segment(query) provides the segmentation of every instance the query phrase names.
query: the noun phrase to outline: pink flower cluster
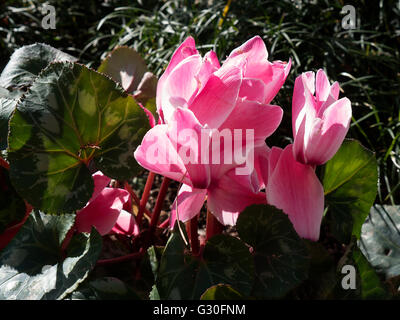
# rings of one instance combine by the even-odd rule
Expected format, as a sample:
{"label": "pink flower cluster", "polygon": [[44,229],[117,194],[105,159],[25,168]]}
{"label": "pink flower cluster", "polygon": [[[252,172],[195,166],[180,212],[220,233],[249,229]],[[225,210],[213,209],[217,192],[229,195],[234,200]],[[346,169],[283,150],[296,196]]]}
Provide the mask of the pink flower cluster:
{"label": "pink flower cluster", "polygon": [[[348,130],[352,112],[350,101],[346,98],[339,99],[339,86],[337,82],[331,85],[324,71],[302,73],[296,78],[292,102],[292,122],[294,142],[283,149],[276,147],[269,148],[264,141],[278,128],[283,116],[283,108],[270,104],[282,86],[290,70],[291,62],[268,61],[268,54],[263,40],[257,35],[232,52],[221,66],[214,51],[209,52],[203,57],[197,52],[193,38],[187,38],[174,53],[166,70],[159,80],[157,90],[157,109],[160,119],[147,133],[134,155],[139,164],[150,171],[183,183],[171,211],[170,225],[173,226],[177,218],[187,222],[199,213],[206,200],[209,211],[222,223],[234,225],[241,211],[251,204],[271,204],[284,211],[301,237],[315,240],[319,238],[320,226],[324,209],[324,189],[315,173],[315,166],[325,164],[337,152]],[[107,187],[110,179],[98,172],[93,175],[95,189],[91,199],[85,207],[77,212],[75,227],[80,232],[89,232],[93,225],[102,235],[113,232],[131,235],[139,233],[138,227],[132,215],[122,209],[130,202],[129,193],[122,189]],[[225,139],[221,132],[235,132],[239,130],[252,132],[251,145],[244,135],[230,134],[231,140]],[[249,172],[238,174],[237,169],[243,169],[250,157],[253,164]],[[228,151],[241,153],[246,161],[237,161],[237,157],[228,157]],[[207,159],[202,158],[205,145],[211,149]],[[216,137],[227,141],[215,145],[209,142]],[[218,156],[219,163],[212,161],[213,156]]]}
{"label": "pink flower cluster", "polygon": [[[267,203],[283,210],[289,217],[299,235],[312,240],[318,240],[324,207],[324,190],[315,172],[315,166],[323,164],[335,155],[348,130],[351,117],[351,103],[346,97],[338,100],[339,90],[338,82],[331,85],[323,71],[302,73],[296,80],[293,96],[292,117],[294,143],[282,149],[277,147],[269,148],[264,141],[279,127],[283,114],[282,108],[270,103],[281,88],[289,73],[291,62],[268,61],[268,54],[263,40],[257,36],[233,50],[221,66],[214,51],[209,52],[203,57],[198,53],[193,38],[187,38],[174,53],[168,66],[158,83],[157,92],[157,110],[160,117],[159,123],[149,130],[134,154],[139,164],[149,170],[183,183],[171,211],[171,226],[175,223],[177,212],[180,220],[187,221],[199,213],[206,199],[208,208],[221,223],[234,225],[240,212],[249,205]],[[211,155],[217,154],[221,162],[216,164],[211,161],[200,161],[202,143],[191,143],[191,137],[207,130],[209,140],[218,132],[251,129],[254,133],[250,151],[244,137],[235,138],[230,142],[211,147]],[[225,150],[245,146],[245,156],[253,158],[254,170],[245,175],[237,173],[236,169],[244,166],[242,162],[227,160]],[[153,158],[167,153],[176,160],[159,163]],[[191,154],[191,162],[183,158],[186,153]],[[186,132],[176,136],[176,132]]]}

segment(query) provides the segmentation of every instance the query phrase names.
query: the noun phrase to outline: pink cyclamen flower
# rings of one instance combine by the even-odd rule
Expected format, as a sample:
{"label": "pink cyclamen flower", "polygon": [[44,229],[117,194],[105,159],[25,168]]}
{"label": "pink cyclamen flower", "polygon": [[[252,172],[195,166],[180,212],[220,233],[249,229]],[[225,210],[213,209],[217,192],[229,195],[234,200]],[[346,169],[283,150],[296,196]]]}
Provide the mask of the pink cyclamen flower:
{"label": "pink cyclamen flower", "polygon": [[[254,203],[265,203],[265,194],[259,191],[259,184],[255,171],[251,174],[237,175],[235,170],[239,167],[243,167],[243,164],[238,164],[233,161],[224,164],[224,145],[220,143],[219,148],[213,148],[212,140],[216,131],[202,131],[207,129],[200,124],[192,111],[182,108],[176,108],[168,124],[160,124],[149,130],[143,139],[142,143],[135,152],[135,158],[142,166],[149,170],[178,181],[182,181],[183,185],[179,191],[177,196],[179,220],[186,221],[198,214],[206,198],[209,208],[222,224],[234,224],[239,213],[247,206]],[[202,160],[202,150],[206,142],[212,150],[207,156],[207,161]],[[170,224],[174,225],[176,218],[176,202],[172,207]],[[217,153],[220,157],[220,163],[214,164],[211,157]],[[202,137],[203,132],[210,133]],[[242,140],[237,144],[242,145]]]}
{"label": "pink cyclamen flower", "polygon": [[[254,203],[265,203],[265,194],[259,192],[261,184],[258,180],[256,170],[238,176],[236,169],[242,168],[243,163],[227,158],[224,151],[230,148],[235,155],[245,150],[245,158],[260,146],[265,144],[265,139],[275,131],[281,120],[283,111],[280,107],[269,104],[284,82],[290,69],[290,63],[268,61],[268,54],[264,43],[260,37],[254,37],[232,52],[221,67],[215,53],[211,50],[202,58],[196,49],[193,38],[188,37],[175,52],[166,70],[159,80],[157,90],[157,109],[163,124],[156,125],[144,137],[142,143],[135,152],[135,158],[144,168],[184,183],[177,196],[179,220],[186,221],[198,214],[207,197],[208,208],[222,224],[235,224],[238,214],[247,206]],[[204,164],[202,152],[212,139],[223,132],[230,132],[233,137],[236,129],[242,132],[242,136],[235,136],[230,144],[213,148],[212,143],[210,159],[216,154],[221,161],[218,165],[210,161]],[[176,201],[171,211],[171,225],[176,221]],[[245,137],[245,132],[253,131],[252,144]],[[206,130],[210,130],[203,140],[198,140]],[[191,155],[188,162],[187,151]]]}
{"label": "pink cyclamen flower", "polygon": [[298,162],[294,159],[293,152],[293,145],[291,144],[284,149],[273,147],[267,154],[268,162],[265,157],[260,162],[260,172],[266,185],[266,195],[268,203],[284,211],[288,216],[299,236],[316,241],[319,237],[321,224],[324,208],[324,192],[323,187],[315,173],[313,167]]}
{"label": "pink cyclamen flower", "polygon": [[111,188],[107,187],[111,180],[111,179],[104,175],[99,171],[92,175],[94,182],[94,191],[91,198],[85,207],[77,212],[76,216],[75,225],[78,232],[90,232],[93,225],[102,236],[111,232],[119,233],[127,235],[135,235],[139,232],[138,227],[134,218],[131,214],[123,209],[124,204],[128,203],[130,196],[126,190],[117,188]]}
{"label": "pink cyclamen flower", "polygon": [[279,61],[268,62],[268,54],[264,42],[258,35],[232,51],[221,67],[215,52],[210,51],[202,58],[196,49],[194,39],[190,36],[180,45],[173,55],[166,70],[159,80],[157,88],[157,109],[163,122],[167,124],[174,111],[177,107],[188,108],[193,111],[201,124],[214,128],[218,128],[233,109],[239,97],[251,101],[256,101],[262,104],[269,104],[282,86],[290,70],[291,62],[287,63]]}
{"label": "pink cyclamen flower", "polygon": [[349,99],[345,98],[338,99],[339,93],[339,84],[336,82],[331,85],[324,71],[320,69],[316,75],[312,72],[306,72],[297,77],[295,83],[292,104],[292,125],[294,140],[294,147],[293,149],[296,160],[305,164],[316,165],[320,165],[325,163],[332,158],[339,148],[343,141],[348,131],[352,114],[351,103]]}

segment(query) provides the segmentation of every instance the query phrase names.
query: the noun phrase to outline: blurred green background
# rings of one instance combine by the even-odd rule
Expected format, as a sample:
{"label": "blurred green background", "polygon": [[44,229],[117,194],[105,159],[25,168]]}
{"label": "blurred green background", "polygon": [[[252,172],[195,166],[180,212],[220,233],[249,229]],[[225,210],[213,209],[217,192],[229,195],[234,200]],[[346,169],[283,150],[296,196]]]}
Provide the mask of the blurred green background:
{"label": "blurred green background", "polygon": [[[56,0],[42,1],[11,0],[0,2],[0,71],[4,67],[13,51],[23,45],[39,42],[43,42],[78,57],[81,62],[96,68],[108,52],[118,45],[127,45],[139,51],[148,63],[150,69],[159,76],[163,71],[176,47],[190,34],[194,37],[202,54],[211,49],[216,51],[221,61],[236,47],[255,35],[260,35],[266,43],[271,60],[293,60],[292,70],[284,86],[274,101],[285,110],[284,119],[278,131],[267,141],[269,145],[283,146],[291,141],[291,96],[295,78],[302,72],[324,68],[330,79],[339,81],[343,90],[340,96],[346,96],[352,101],[353,117],[349,137],[358,139],[368,148],[376,152],[379,166],[379,180],[376,203],[400,204],[400,0],[337,1],[313,0],[272,0],[268,1],[254,0],[184,0],[168,1],[140,0],[130,1],[105,0],[93,1]],[[56,8],[56,29],[44,30],[40,25],[44,15],[41,9],[44,2]],[[345,15],[340,12],[344,5],[353,5],[356,10],[357,29],[347,30],[342,28],[342,20]]]}

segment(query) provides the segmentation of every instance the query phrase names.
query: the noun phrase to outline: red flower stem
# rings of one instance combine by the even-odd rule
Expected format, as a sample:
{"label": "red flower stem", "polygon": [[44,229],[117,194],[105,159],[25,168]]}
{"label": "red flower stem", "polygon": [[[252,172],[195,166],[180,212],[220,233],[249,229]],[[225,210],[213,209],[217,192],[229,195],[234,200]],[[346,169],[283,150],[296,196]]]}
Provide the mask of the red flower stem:
{"label": "red flower stem", "polygon": [[169,178],[165,177],[164,176],[157,198],[153,213],[151,217],[151,219],[149,229],[150,233],[153,233],[158,223],[159,218],[161,211],[166,195],[171,180]]}
{"label": "red flower stem", "polygon": [[139,208],[138,212],[137,219],[139,225],[142,219],[144,211],[145,213],[146,206],[150,193],[153,183],[155,177],[155,173],[153,172],[149,172],[144,189],[142,196],[139,203]]}
{"label": "red flower stem", "polygon": [[188,236],[189,237],[192,251],[192,254],[195,256],[199,255],[200,243],[199,244],[198,229],[198,217],[197,215],[190,220],[191,221],[186,222],[186,229]]}
{"label": "red flower stem", "polygon": [[161,228],[167,228],[169,224],[170,220],[169,222],[170,219],[168,218],[165,220],[161,223],[160,223],[158,227]]}
{"label": "red flower stem", "polygon": [[210,211],[208,208],[207,212],[206,225],[206,240],[210,239],[214,235],[222,233],[224,227],[215,217]]}
{"label": "red flower stem", "polygon": [[0,166],[8,170],[9,170],[10,167],[8,162],[7,162],[2,158],[0,156]]}
{"label": "red flower stem", "polygon": [[98,266],[103,265],[107,265],[121,262],[125,262],[131,260],[138,259],[142,258],[143,254],[142,252],[136,252],[130,254],[118,257],[107,259],[98,260],[96,264]]}

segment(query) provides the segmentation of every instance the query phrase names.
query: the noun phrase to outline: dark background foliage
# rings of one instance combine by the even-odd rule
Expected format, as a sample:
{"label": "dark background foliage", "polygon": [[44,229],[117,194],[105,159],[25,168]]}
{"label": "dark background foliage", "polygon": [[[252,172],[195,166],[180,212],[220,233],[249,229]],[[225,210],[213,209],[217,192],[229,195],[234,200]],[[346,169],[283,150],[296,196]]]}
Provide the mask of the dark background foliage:
{"label": "dark background foliage", "polygon": [[[271,60],[293,60],[293,66],[287,81],[274,102],[282,106],[285,112],[284,120],[278,131],[267,142],[271,145],[285,145],[291,141],[291,95],[295,78],[302,72],[324,68],[331,79],[339,81],[343,90],[342,95],[352,100],[353,118],[349,135],[361,141],[363,145],[376,152],[379,168],[378,203],[400,204],[400,53],[400,3],[396,0],[343,1],[311,0],[271,0],[267,1],[255,0],[197,0],[164,1],[146,0],[138,1],[116,0],[88,0],[84,1],[60,0],[39,1],[11,0],[0,2],[0,70],[4,67],[13,51],[20,46],[37,42],[43,42],[78,57],[82,63],[97,67],[108,51],[119,45],[128,45],[140,52],[153,72],[160,76],[176,46],[189,35],[194,36],[200,50],[204,53],[211,49],[215,50],[222,61],[230,51],[251,37],[258,34],[265,40]],[[42,13],[41,9],[44,2],[56,8],[57,20],[56,29],[44,30],[41,26]],[[353,5],[356,10],[357,25],[355,30],[344,30],[341,26],[343,5]]]}

